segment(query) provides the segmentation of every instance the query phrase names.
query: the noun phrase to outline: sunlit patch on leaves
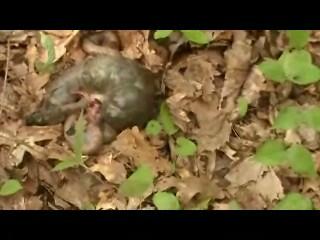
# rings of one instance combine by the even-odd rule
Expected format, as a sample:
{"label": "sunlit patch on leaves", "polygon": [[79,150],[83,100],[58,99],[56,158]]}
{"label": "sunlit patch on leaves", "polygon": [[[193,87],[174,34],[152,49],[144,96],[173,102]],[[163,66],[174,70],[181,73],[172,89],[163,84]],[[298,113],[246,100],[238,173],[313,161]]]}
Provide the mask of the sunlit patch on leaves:
{"label": "sunlit patch on leaves", "polygon": [[0,196],[8,196],[14,194],[22,189],[22,186],[19,181],[14,179],[10,179],[5,182],[4,183],[0,188]]}
{"label": "sunlit patch on leaves", "polygon": [[175,151],[178,155],[182,157],[186,157],[191,156],[195,154],[197,150],[197,145],[192,141],[184,137],[178,137],[176,141]]}
{"label": "sunlit patch on leaves", "polygon": [[201,44],[206,44],[210,42],[211,40],[207,34],[203,31],[199,30],[181,30],[182,33],[187,40],[194,43]]}
{"label": "sunlit patch on leaves", "polygon": [[156,32],[155,30],[154,37],[156,40],[159,39],[165,38],[169,36],[173,31],[174,30],[157,30]]}
{"label": "sunlit patch on leaves", "polygon": [[46,62],[36,61],[35,66],[40,73],[49,72],[51,72],[53,69],[53,64],[56,56],[55,51],[54,42],[52,38],[48,35],[47,35],[42,32],[40,32],[40,42],[42,47],[46,50],[47,54],[47,60]]}
{"label": "sunlit patch on leaves", "polygon": [[274,210],[313,210],[313,205],[312,200],[306,197],[301,194],[297,193],[289,193],[279,202],[277,204],[274,208]]}
{"label": "sunlit patch on leaves", "polygon": [[75,167],[79,166],[84,164],[84,161],[87,159],[82,157],[82,152],[85,139],[85,128],[86,122],[83,115],[82,111],[78,119],[75,124],[75,131],[73,148],[74,150],[74,155],[70,156],[67,156],[63,159],[61,159],[61,162],[56,165],[53,169],[53,171],[60,171],[68,168]]}
{"label": "sunlit patch on leaves", "polygon": [[157,192],[153,197],[153,202],[155,206],[156,206],[158,210],[179,210],[181,209],[179,201],[175,195],[171,193],[165,192]]}
{"label": "sunlit patch on leaves", "polygon": [[244,117],[246,114],[248,110],[248,101],[243,97],[239,97],[237,101],[237,105],[240,117]]}
{"label": "sunlit patch on leaves", "polygon": [[282,164],[286,159],[286,154],[285,147],[284,143],[279,140],[268,140],[262,144],[257,150],[256,153],[255,158],[257,161],[267,165],[274,166],[276,166]]}
{"label": "sunlit patch on leaves", "polygon": [[242,210],[242,208],[239,203],[235,200],[231,200],[233,201],[230,201],[228,205],[229,205],[229,209],[232,210]]}
{"label": "sunlit patch on leaves", "polygon": [[155,136],[159,135],[162,129],[162,127],[160,123],[156,120],[153,120],[149,121],[147,125],[145,130],[147,135],[151,136]]}
{"label": "sunlit patch on leaves", "polygon": [[315,161],[314,163],[311,153],[304,146],[295,144],[297,145],[295,145],[291,146],[287,151],[287,157],[290,165],[295,172],[304,175],[311,177],[316,176],[316,172]]}
{"label": "sunlit patch on leaves", "polygon": [[302,123],[301,112],[299,108],[297,107],[292,106],[281,109],[281,110],[277,116],[273,125],[273,127],[277,128],[278,129],[282,129],[286,130],[289,129],[293,129],[297,127]]}
{"label": "sunlit patch on leaves", "polygon": [[310,32],[306,30],[287,30],[286,33],[289,39],[289,45],[290,47],[299,49],[300,48],[304,48],[308,43],[309,38],[310,34]]}
{"label": "sunlit patch on leaves", "polygon": [[164,101],[161,105],[159,117],[159,122],[161,123],[164,130],[168,135],[172,135],[176,133],[178,130],[178,129],[175,125],[172,118],[171,114],[167,105]]}
{"label": "sunlit patch on leaves", "polygon": [[122,183],[119,189],[120,193],[127,197],[140,197],[152,186],[154,177],[151,169],[147,166],[141,166],[127,179]]}

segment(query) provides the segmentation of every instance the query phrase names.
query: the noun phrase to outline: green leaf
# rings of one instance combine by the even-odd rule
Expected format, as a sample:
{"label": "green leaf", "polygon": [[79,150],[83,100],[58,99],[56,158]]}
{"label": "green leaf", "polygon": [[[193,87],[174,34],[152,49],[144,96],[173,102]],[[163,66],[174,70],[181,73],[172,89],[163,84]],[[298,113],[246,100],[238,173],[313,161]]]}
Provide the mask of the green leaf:
{"label": "green leaf", "polygon": [[159,30],[155,31],[154,35],[154,39],[160,39],[168,37],[173,31],[174,30]]}
{"label": "green leaf", "polygon": [[266,142],[262,144],[263,145],[259,147],[256,152],[255,159],[259,162],[267,165],[274,166],[280,165],[286,161],[286,155],[285,146],[283,142],[279,140],[267,140]]}
{"label": "green leaf", "polygon": [[80,163],[74,159],[69,159],[71,160],[66,160],[62,161],[55,166],[52,170],[53,171],[60,171],[65,169],[70,168],[77,166],[79,166]]}
{"label": "green leaf", "polygon": [[177,198],[174,194],[166,192],[157,192],[153,197],[153,202],[155,206],[156,206],[158,210],[180,210],[181,208],[179,202]]}
{"label": "green leaf", "polygon": [[246,115],[248,108],[248,101],[243,97],[239,97],[237,101],[237,105],[240,117],[244,117]]}
{"label": "green leaf", "polygon": [[232,210],[242,210],[242,208],[237,201],[233,200],[229,202],[229,209]]}
{"label": "green leaf", "polygon": [[301,114],[302,114],[300,109],[298,107],[292,106],[291,106],[281,109],[274,122],[273,127],[277,128],[278,129],[282,129],[286,130],[289,129],[293,129],[299,126],[302,122]]}
{"label": "green leaf", "polygon": [[14,194],[23,188],[19,181],[18,181],[14,179],[10,179],[12,180],[8,180],[1,186],[0,191],[0,196],[8,196]]}
{"label": "green leaf", "polygon": [[288,50],[285,50],[282,54],[278,60],[278,62],[282,65],[283,65],[287,56],[291,54],[290,53]]}
{"label": "green leaf", "polygon": [[284,72],[283,67],[281,63],[273,59],[267,59],[259,65],[259,68],[265,76],[267,78],[276,82],[280,82],[281,83],[285,81],[286,80],[286,76]]}
{"label": "green leaf", "polygon": [[75,161],[82,163],[82,152],[83,146],[85,142],[85,128],[86,122],[83,116],[83,112],[81,112],[81,113],[78,120],[76,121],[75,126],[74,144],[73,148],[74,148],[75,157]]}
{"label": "green leaf", "polygon": [[312,200],[298,193],[289,193],[274,207],[274,210],[313,210],[313,205]]}
{"label": "green leaf", "polygon": [[188,139],[184,137],[178,137],[176,141],[176,143],[175,150],[178,155],[182,157],[186,157],[191,156],[195,154],[197,150],[197,146],[195,143]]}
{"label": "green leaf", "polygon": [[149,121],[147,125],[145,131],[146,129],[146,134],[151,136],[155,136],[159,135],[162,129],[162,127],[160,123],[156,120],[152,120],[150,121]]}
{"label": "green leaf", "polygon": [[172,119],[172,117],[168,107],[166,103],[164,101],[161,105],[160,109],[159,120],[162,125],[162,126],[164,130],[168,135],[172,135],[176,133],[178,130],[178,129],[175,125]]}
{"label": "green leaf", "polygon": [[304,50],[297,50],[288,54],[283,61],[283,67],[285,74],[289,80],[297,84],[301,85],[305,85],[310,84],[316,82],[320,79],[320,72],[319,68],[311,63],[312,61],[310,53]]}
{"label": "green leaf", "polygon": [[207,34],[203,31],[199,30],[181,30],[181,31],[186,39],[194,43],[201,44],[206,44],[210,42],[211,40]]}
{"label": "green leaf", "polygon": [[120,193],[128,197],[138,197],[142,196],[145,192],[147,190],[152,186],[154,177],[151,169],[147,166],[141,166],[127,179],[122,183],[119,189]]}
{"label": "green leaf", "polygon": [[299,174],[306,175],[311,177],[316,176],[316,170],[315,163],[313,160],[311,153],[305,147],[301,145],[295,144],[290,147],[287,151],[287,157],[290,165],[295,172]]}
{"label": "green leaf", "polygon": [[318,131],[320,131],[320,108],[318,107],[311,107],[307,109],[306,109],[301,116],[303,119],[302,121],[309,127],[314,129]]}
{"label": "green leaf", "polygon": [[295,48],[304,48],[308,43],[310,32],[305,30],[287,30],[287,32],[286,33],[289,39],[289,43],[290,47]]}
{"label": "green leaf", "polygon": [[42,46],[47,52],[47,62],[44,63],[39,61],[36,61],[35,65],[38,71],[41,72],[47,72],[52,71],[54,61],[56,56],[55,51],[54,43],[53,39],[49,36],[41,32],[40,33],[40,42]]}

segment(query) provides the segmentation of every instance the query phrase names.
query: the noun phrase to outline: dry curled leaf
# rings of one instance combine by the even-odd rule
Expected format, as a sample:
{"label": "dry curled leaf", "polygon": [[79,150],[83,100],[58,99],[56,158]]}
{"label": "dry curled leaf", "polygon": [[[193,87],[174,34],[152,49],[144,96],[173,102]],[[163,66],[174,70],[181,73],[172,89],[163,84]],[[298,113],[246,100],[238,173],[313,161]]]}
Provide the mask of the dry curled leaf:
{"label": "dry curled leaf", "polygon": [[281,199],[284,195],[284,190],[281,181],[272,169],[265,174],[258,179],[257,180],[255,184],[253,184],[249,187],[248,188],[257,193],[265,199],[269,201],[270,202]]}
{"label": "dry curled leaf", "polygon": [[231,132],[231,128],[232,124],[228,119],[228,115],[222,110],[217,110],[217,103],[206,103],[198,101],[191,104],[190,107],[191,112],[193,112],[197,120],[199,128],[194,128],[192,131],[194,137],[197,142],[199,152],[207,150],[212,152],[221,147],[228,141]]}
{"label": "dry curled leaf", "polygon": [[248,75],[250,64],[251,55],[252,47],[246,36],[247,35],[246,31],[238,30],[233,32],[234,40],[231,48],[225,52],[226,64],[226,69],[224,86],[221,93],[220,106],[226,98],[226,104],[225,108],[229,111],[234,109],[235,99],[236,99],[242,86]]}
{"label": "dry curled leaf", "polygon": [[97,163],[90,167],[90,170],[94,172],[100,172],[105,178],[108,181],[115,184],[120,184],[125,180],[127,176],[127,172],[123,164],[123,163],[113,160],[112,159],[112,155],[103,155],[98,157]]}
{"label": "dry curled leaf", "polygon": [[112,144],[112,147],[118,151],[123,155],[132,158],[135,166],[140,166],[144,164],[150,166],[153,170],[156,175],[160,172],[171,172],[172,168],[170,162],[166,159],[160,156],[156,148],[149,143],[146,139],[144,135],[141,133],[137,127],[132,127],[134,128],[123,131]]}
{"label": "dry curled leaf", "polygon": [[251,158],[248,158],[237,165],[232,169],[230,171],[226,176],[225,178],[231,183],[231,187],[239,187],[246,184],[251,181],[257,181],[259,178],[263,173],[263,172],[267,170],[267,167],[255,161]]}
{"label": "dry curled leaf", "polygon": [[186,205],[190,203],[190,201],[197,195],[201,195],[198,197],[202,198],[206,198],[208,197],[212,198],[215,198],[219,191],[219,189],[215,183],[207,178],[208,177],[198,177],[192,176],[180,180],[177,185],[177,193],[176,195],[182,203],[182,204]]}

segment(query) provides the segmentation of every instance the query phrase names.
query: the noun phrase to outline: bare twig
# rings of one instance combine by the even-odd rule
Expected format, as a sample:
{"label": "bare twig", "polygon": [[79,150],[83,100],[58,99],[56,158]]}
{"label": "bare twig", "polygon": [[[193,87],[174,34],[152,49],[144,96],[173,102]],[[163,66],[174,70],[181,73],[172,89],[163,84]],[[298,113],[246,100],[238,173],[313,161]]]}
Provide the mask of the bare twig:
{"label": "bare twig", "polygon": [[[1,99],[1,103],[2,103],[4,103],[5,96],[6,92],[7,82],[9,66],[10,54],[10,39],[8,39],[7,43],[6,60],[5,74],[4,79],[2,91],[0,101]],[[0,117],[2,116],[3,106],[2,104],[0,106]]]}

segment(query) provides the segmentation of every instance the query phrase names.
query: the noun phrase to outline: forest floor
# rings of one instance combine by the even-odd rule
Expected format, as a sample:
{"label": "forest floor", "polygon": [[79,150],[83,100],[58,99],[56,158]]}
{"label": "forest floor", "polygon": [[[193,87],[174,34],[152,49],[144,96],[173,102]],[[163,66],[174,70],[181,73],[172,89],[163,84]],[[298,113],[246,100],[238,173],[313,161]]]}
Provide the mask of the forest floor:
{"label": "forest floor", "polygon": [[[149,129],[130,128],[123,131],[111,144],[104,146],[97,155],[84,157],[84,164],[53,172],[54,167],[72,151],[64,139],[62,124],[47,126],[26,126],[24,117],[35,110],[46,95],[46,85],[64,70],[84,60],[87,56],[80,43],[86,32],[75,30],[44,30],[40,31],[26,31],[0,39],[0,209],[119,209],[198,209],[219,210],[242,209],[318,209],[320,205],[320,182],[317,175],[320,165],[320,112],[312,112],[307,120],[298,122],[305,112],[319,104],[319,84],[311,76],[301,77],[300,66],[284,73],[270,59],[277,60],[290,45],[290,39],[285,31],[260,31],[224,30],[204,31],[210,40],[208,44],[197,44],[191,41],[192,36],[176,32],[155,41],[153,31],[143,30],[115,30],[120,42],[122,55],[140,62],[154,72],[164,71],[162,91],[165,97],[165,110]],[[320,31],[311,31],[304,49],[312,58],[313,66],[320,65]],[[41,73],[36,68],[38,60],[45,62],[50,61],[55,70]],[[277,119],[282,109],[288,106],[295,106],[292,111],[300,114],[283,112],[281,120]],[[311,80],[305,84],[299,84],[299,78]],[[268,58],[270,62],[260,68],[262,62]],[[49,39],[53,40],[51,48]]]}

